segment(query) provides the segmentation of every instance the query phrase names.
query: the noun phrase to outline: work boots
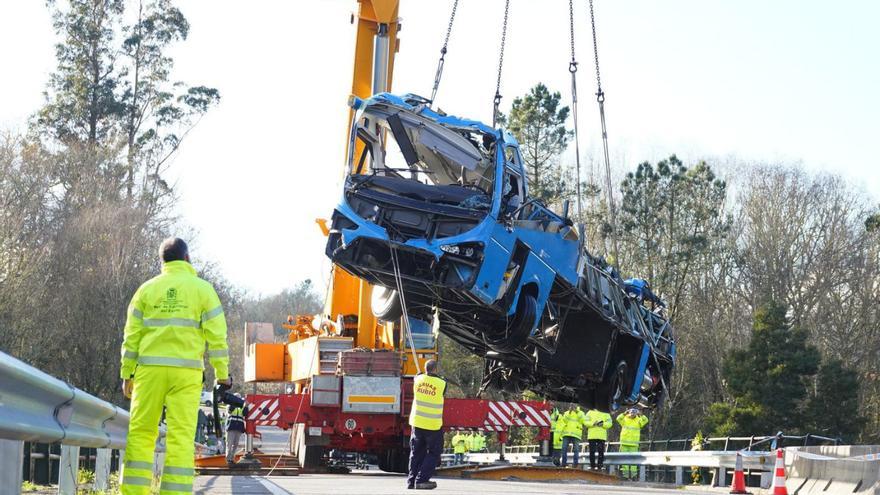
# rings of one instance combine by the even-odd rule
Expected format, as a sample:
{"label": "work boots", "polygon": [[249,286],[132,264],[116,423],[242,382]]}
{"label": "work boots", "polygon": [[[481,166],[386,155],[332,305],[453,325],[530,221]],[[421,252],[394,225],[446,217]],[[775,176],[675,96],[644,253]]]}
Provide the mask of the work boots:
{"label": "work boots", "polygon": [[432,481],[426,481],[428,482],[416,483],[415,485],[415,489],[420,490],[429,490],[434,489],[437,487],[437,483]]}

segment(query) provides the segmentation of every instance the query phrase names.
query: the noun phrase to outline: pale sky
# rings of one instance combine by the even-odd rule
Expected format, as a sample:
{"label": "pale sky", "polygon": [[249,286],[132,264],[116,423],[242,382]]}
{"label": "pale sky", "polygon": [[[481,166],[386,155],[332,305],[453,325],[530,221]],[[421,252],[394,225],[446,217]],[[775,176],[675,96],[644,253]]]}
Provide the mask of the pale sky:
{"label": "pale sky", "polygon": [[[880,199],[880,161],[876,147],[880,140],[880,38],[880,1],[755,0],[719,1],[595,0],[609,137],[618,175],[645,159],[654,162],[675,152],[689,164],[703,157],[734,155],[744,160],[801,162],[810,170],[838,173]],[[354,45],[349,15],[358,8],[355,0],[248,1],[178,1],[192,26],[189,39],[175,49],[175,79],[218,87],[223,99],[191,133],[174,162],[170,177],[176,181],[181,216],[200,234],[192,249],[201,258],[214,259],[229,280],[256,293],[269,294],[309,277],[320,286],[329,269],[322,236],[313,219],[328,216],[339,199]],[[55,62],[50,17],[42,1],[0,1],[0,50],[4,70],[0,85],[0,130],[22,129],[29,115],[42,104],[42,91]],[[502,85],[503,107],[541,81],[569,101],[568,2],[561,0],[512,0]],[[447,112],[490,122],[504,0],[461,0],[437,104]],[[393,92],[428,95],[452,1],[401,0],[401,47],[395,65]],[[595,150],[599,135],[587,1],[575,1],[582,150]]]}

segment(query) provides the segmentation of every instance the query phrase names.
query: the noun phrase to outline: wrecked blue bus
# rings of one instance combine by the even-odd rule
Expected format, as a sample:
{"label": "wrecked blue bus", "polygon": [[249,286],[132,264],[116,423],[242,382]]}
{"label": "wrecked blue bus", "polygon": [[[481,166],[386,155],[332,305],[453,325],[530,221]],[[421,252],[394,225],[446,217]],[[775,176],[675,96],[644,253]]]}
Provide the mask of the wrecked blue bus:
{"label": "wrecked blue bus", "polygon": [[352,172],[345,180],[343,197],[333,213],[325,254],[338,266],[373,285],[372,310],[383,321],[423,321],[485,360],[484,386],[513,393],[531,390],[551,400],[577,402],[586,407],[612,411],[631,406],[654,408],[665,398],[675,359],[674,331],[660,309],[648,308],[624,292],[621,278],[588,252],[566,209],[557,214],[530,194],[519,145],[511,133],[475,121],[454,117],[432,109],[429,101],[417,96],[382,93],[365,100],[351,98],[354,110],[347,161]]}

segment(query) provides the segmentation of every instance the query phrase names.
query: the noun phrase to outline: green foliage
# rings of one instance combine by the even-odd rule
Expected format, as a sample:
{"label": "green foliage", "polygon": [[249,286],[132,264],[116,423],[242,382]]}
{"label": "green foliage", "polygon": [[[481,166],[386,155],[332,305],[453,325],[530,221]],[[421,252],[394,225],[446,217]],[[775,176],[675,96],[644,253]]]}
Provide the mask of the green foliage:
{"label": "green foliage", "polygon": [[[124,151],[124,164],[117,164],[115,177],[121,182],[128,198],[135,194],[139,180],[146,191],[168,192],[169,187],[160,177],[163,165],[179,146],[183,138],[201,116],[220,99],[217,89],[204,86],[187,87],[183,82],[171,82],[173,59],[167,54],[174,42],[186,40],[190,25],[181,12],[168,0],[130,3],[119,0],[69,0],[61,5],[51,2],[55,31],[63,40],[56,45],[57,69],[50,77],[45,106],[39,111],[32,129],[49,145],[61,145],[65,147]],[[136,16],[126,10],[137,8]]]}
{"label": "green foliage", "polygon": [[867,232],[871,233],[880,232],[880,213],[876,213],[869,216],[865,221],[865,227]]}
{"label": "green foliage", "polygon": [[524,96],[514,99],[509,116],[504,119],[509,129],[519,141],[520,147],[528,177],[529,195],[543,200],[548,204],[558,203],[567,193],[564,171],[559,162],[559,155],[565,150],[572,135],[565,125],[569,115],[569,107],[560,105],[561,96],[559,92],[552,92],[542,83],[538,83]]}
{"label": "green foliage", "polygon": [[623,197],[619,221],[622,247],[627,259],[626,266],[648,279],[670,303],[673,318],[686,284],[694,273],[717,259],[709,256],[725,238],[730,228],[731,220],[724,210],[726,195],[726,182],[717,178],[709,165],[701,161],[689,169],[673,154],[668,159],[658,162],[656,168],[647,162],[641,163],[635,171],[627,174],[621,186]]}
{"label": "green foliage", "polygon": [[810,433],[836,438],[841,438],[846,442],[855,442],[867,421],[860,410],[858,397],[859,391],[858,377],[855,372],[845,367],[842,361],[835,359],[827,359],[821,365],[818,372],[815,389],[809,400],[806,410],[806,420]]}
{"label": "green foliage", "polygon": [[782,431],[788,434],[805,433],[805,400],[808,396],[809,379],[818,372],[819,352],[815,347],[807,343],[807,332],[790,325],[786,315],[787,308],[774,302],[769,302],[755,311],[752,337],[746,349],[734,350],[724,362],[722,373],[734,403],[714,403],[710,409],[709,423],[714,427],[713,433],[717,435],[750,435],[756,432],[769,433]]}

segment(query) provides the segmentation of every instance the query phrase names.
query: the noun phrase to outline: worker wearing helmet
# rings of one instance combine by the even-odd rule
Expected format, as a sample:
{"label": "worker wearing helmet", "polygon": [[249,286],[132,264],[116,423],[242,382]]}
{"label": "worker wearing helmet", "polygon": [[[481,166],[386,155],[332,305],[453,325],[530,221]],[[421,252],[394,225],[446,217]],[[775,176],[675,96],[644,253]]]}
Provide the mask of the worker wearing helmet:
{"label": "worker wearing helmet", "polygon": [[481,431],[477,433],[476,440],[476,452],[482,452],[486,447],[486,435]]}
{"label": "worker wearing helmet", "polygon": [[[641,431],[649,422],[648,418],[639,412],[638,408],[632,408],[623,413],[619,414],[616,419],[617,423],[621,426],[620,441],[620,452],[638,452]],[[633,465],[625,465],[621,467],[621,475],[627,479],[634,479],[638,472],[638,468]]]}
{"label": "worker wearing helmet", "polygon": [[412,428],[410,443],[409,474],[407,480],[407,487],[411,489],[431,489],[436,488],[436,483],[430,480],[440,459],[442,453],[443,441],[442,424],[443,418],[444,396],[446,388],[446,381],[438,375],[438,362],[432,359],[425,363],[425,373],[416,374],[413,384],[414,392],[409,421]]}
{"label": "worker wearing helmet", "polygon": [[587,417],[579,406],[571,405],[568,410],[562,415],[563,425],[564,423],[561,463],[562,467],[567,466],[569,445],[573,447],[573,467],[577,468],[579,459],[580,443],[582,438],[583,428]]}
{"label": "worker wearing helmet", "polygon": [[613,422],[611,417],[608,413],[593,409],[586,414],[586,424],[588,428],[589,459],[591,469],[598,470],[603,470],[605,449],[607,440],[607,432],[611,427]]}
{"label": "worker wearing helmet", "polygon": [[229,385],[228,366],[227,327],[220,300],[211,284],[198,277],[190,262],[187,244],[179,238],[168,238],[161,244],[159,252],[163,263],[161,273],[139,287],[129,305],[122,347],[121,374],[124,395],[131,398],[131,410],[121,490],[124,495],[150,494],[155,447],[159,424],[164,406],[167,426],[165,463],[159,489],[162,494],[191,493],[194,473],[194,442],[201,391],[205,353],[219,383]]}
{"label": "worker wearing helmet", "polygon": [[466,435],[462,434],[462,432],[458,431],[452,438],[451,442],[453,447],[454,457],[454,464],[460,464],[464,463],[464,456],[466,452]]}

